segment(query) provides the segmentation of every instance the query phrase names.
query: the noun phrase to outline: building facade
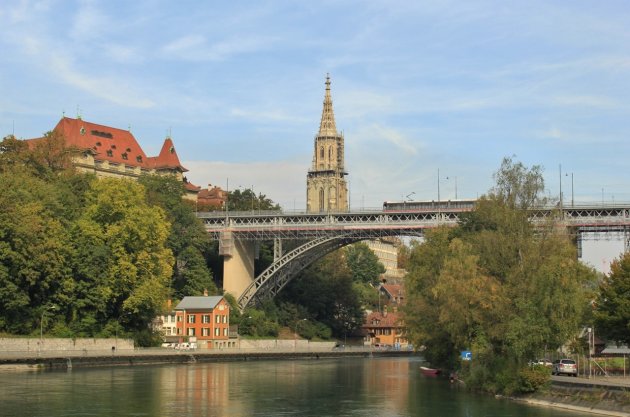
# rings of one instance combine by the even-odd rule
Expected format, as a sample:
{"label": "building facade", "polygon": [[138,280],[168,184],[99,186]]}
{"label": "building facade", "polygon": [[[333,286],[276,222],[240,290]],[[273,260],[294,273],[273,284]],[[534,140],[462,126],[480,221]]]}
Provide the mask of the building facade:
{"label": "building facade", "polygon": [[230,340],[230,308],[228,303],[224,297],[220,296],[190,296],[184,298],[175,308],[176,332],[180,343],[186,343],[195,344],[200,348],[207,348],[207,349],[232,347]]}
{"label": "building facade", "polygon": [[307,175],[307,212],[348,211],[348,192],[345,178],[346,174],[344,166],[344,136],[337,132],[330,89],[330,77],[327,76],[324,102],[319,131],[314,140],[314,151],[312,166]]}
{"label": "building facade", "polygon": [[[172,140],[169,136],[165,139],[160,152],[158,156],[147,156],[129,129],[125,130],[86,121],[79,117],[75,119],[64,116],[58,123],[53,130],[64,138],[66,147],[76,151],[72,161],[75,168],[80,172],[92,173],[99,177],[109,177],[131,179],[138,179],[142,174],[171,175],[184,182],[186,191],[185,198],[195,201],[200,188],[188,182],[184,176],[187,170],[180,162]],[[33,146],[44,138],[27,139],[28,146]]]}

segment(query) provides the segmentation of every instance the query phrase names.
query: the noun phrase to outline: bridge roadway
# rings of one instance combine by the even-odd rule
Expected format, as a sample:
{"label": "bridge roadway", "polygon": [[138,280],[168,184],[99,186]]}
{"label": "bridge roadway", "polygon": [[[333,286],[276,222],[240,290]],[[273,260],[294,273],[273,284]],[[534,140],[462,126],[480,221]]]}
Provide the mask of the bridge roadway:
{"label": "bridge roadway", "polygon": [[[222,238],[224,232],[230,232],[234,238],[249,240],[294,239],[309,239],[349,232],[355,234],[364,234],[366,238],[396,235],[421,235],[424,230],[443,225],[456,225],[461,214],[471,210],[446,208],[437,210],[356,210],[345,212],[314,213],[283,211],[252,211],[230,212],[223,211],[198,213],[197,216],[203,221],[207,231],[217,240]],[[579,232],[626,232],[630,230],[630,203],[603,204],[583,203],[563,207],[561,212],[557,205],[530,210],[532,221],[537,222],[544,222],[551,219],[560,220],[567,226]]]}
{"label": "bridge roadway", "polygon": [[[425,230],[444,225],[454,226],[468,209],[441,208],[433,210],[369,210],[317,213],[279,211],[217,212],[206,212],[197,214],[213,238],[219,241],[219,253],[224,256],[224,290],[233,294],[242,308],[273,297],[299,272],[315,260],[340,247],[362,240],[390,236],[422,236]],[[612,235],[621,236],[627,246],[630,236],[630,203],[592,204],[576,204],[562,207],[550,206],[530,210],[530,217],[533,222],[542,224],[552,221],[559,221],[577,236],[578,243],[586,239],[598,239]],[[258,276],[254,278],[254,262],[259,241],[274,241],[274,263]],[[282,242],[287,240],[302,241],[302,245],[283,254]]]}

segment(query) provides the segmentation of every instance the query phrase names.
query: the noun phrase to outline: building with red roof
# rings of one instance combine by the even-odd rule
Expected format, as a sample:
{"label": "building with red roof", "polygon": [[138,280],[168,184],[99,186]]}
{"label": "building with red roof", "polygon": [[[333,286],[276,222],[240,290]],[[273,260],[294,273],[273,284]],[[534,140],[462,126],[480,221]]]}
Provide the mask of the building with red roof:
{"label": "building with red roof", "polygon": [[[167,137],[164,142],[159,154],[155,156],[147,156],[129,129],[125,130],[86,121],[79,117],[75,119],[64,116],[58,123],[53,130],[58,133],[62,134],[66,142],[66,147],[73,148],[78,151],[78,156],[73,158],[73,165],[81,172],[93,173],[98,177],[110,177],[136,179],[144,174],[173,175],[180,180],[185,182],[186,198],[195,200],[201,188],[188,182],[183,174],[189,170],[182,166],[171,138]],[[29,139],[27,142],[35,143],[43,138]]]}
{"label": "building with red roof", "polygon": [[405,349],[407,349],[409,344],[405,334],[405,327],[401,315],[397,311],[389,312],[386,305],[382,312],[372,312],[368,314],[362,328],[365,338],[365,344],[375,347]]}

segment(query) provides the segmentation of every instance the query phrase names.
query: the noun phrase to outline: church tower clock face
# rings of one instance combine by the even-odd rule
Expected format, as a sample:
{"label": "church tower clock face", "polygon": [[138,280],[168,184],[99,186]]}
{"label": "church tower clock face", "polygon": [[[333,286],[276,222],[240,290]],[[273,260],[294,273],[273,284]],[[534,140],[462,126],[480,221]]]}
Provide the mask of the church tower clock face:
{"label": "church tower clock face", "polygon": [[345,177],[347,173],[344,168],[344,136],[337,132],[330,89],[331,81],[327,74],[325,85],[326,86],[319,131],[314,140],[314,149],[312,165],[307,175],[307,212],[348,211],[348,192]]}

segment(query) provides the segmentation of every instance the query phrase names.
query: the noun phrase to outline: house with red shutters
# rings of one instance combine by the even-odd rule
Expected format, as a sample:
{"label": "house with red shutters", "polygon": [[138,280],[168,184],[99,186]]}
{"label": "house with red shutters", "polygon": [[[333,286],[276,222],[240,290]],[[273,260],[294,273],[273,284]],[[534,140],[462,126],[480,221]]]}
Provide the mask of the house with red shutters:
{"label": "house with red shutters", "polygon": [[210,349],[224,348],[236,346],[236,342],[230,340],[230,308],[229,304],[225,298],[221,296],[187,296],[182,299],[175,308],[176,332],[180,343],[196,344],[197,347],[201,349],[205,348]]}

